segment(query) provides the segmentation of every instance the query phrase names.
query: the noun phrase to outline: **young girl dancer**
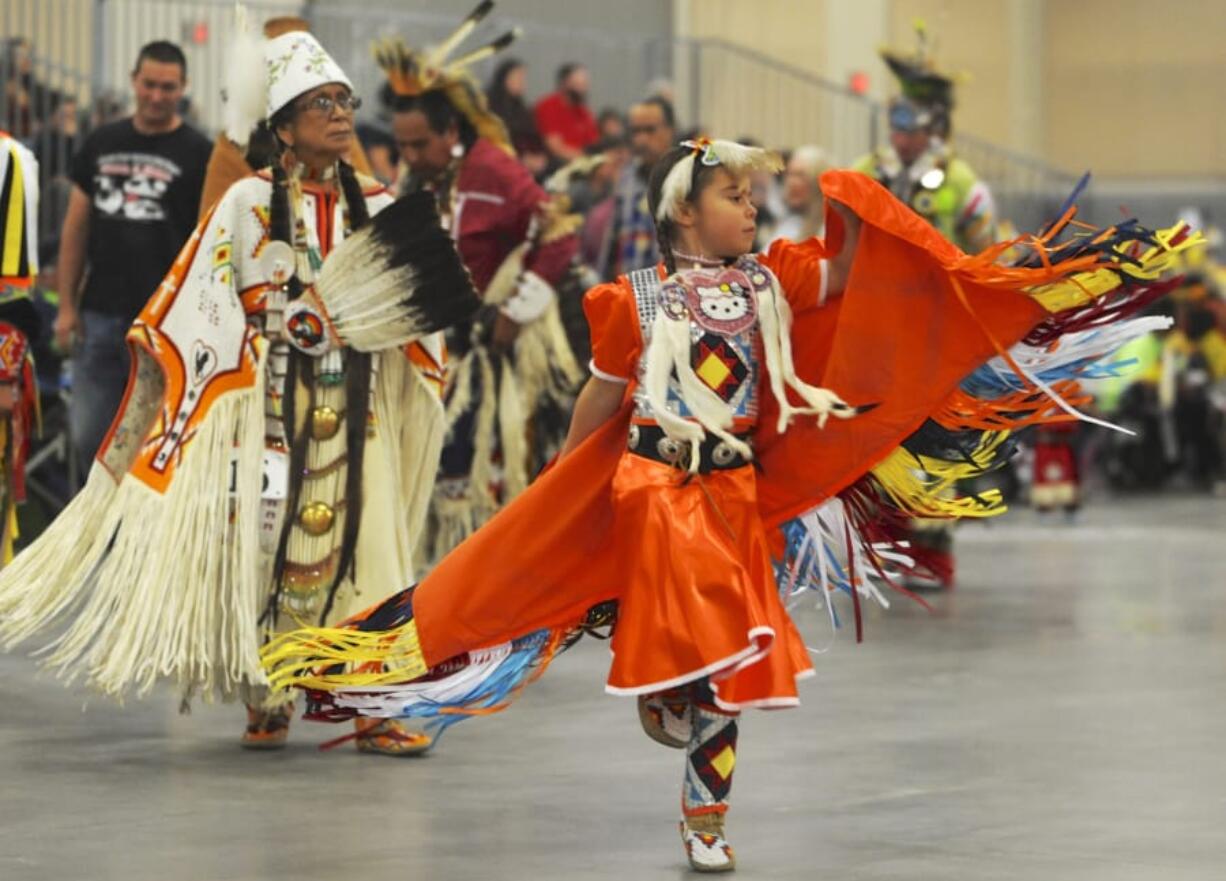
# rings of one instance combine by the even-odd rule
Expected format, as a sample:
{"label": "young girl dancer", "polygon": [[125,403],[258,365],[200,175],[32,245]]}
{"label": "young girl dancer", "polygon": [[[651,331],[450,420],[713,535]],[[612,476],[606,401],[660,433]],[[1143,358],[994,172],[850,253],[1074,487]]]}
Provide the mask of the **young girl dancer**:
{"label": "young girl dancer", "polygon": [[1116,321],[1167,290],[1156,278],[1182,244],[1179,230],[1155,235],[1129,224],[1055,245],[1072,211],[1030,243],[1022,266],[995,266],[1002,247],[968,258],[869,178],[842,171],[824,175],[828,239],[776,244],[767,255],[748,254],[755,230],[749,172],[779,167],[775,155],[724,141],[701,141],[677,146],[653,169],[649,198],[666,264],[592,289],[585,302],[593,338],[592,378],[580,396],[563,456],[529,490],[445,559],[424,581],[339,628],[302,630],[269,646],[264,658],[276,684],[307,688],[316,718],[431,716],[439,726],[502,708],[577,636],[609,622],[611,601],[618,605],[608,692],[639,697],[643,726],[654,739],[686,751],[680,830],[689,861],[699,871],[729,871],[736,864],[724,832],[741,709],[796,706],[796,681],[813,671],[775,583],[778,567],[785,594],[811,584],[824,592],[842,587],[857,602],[880,594],[867,576],[901,560],[886,545],[911,516],[984,516],[1001,510],[998,495],[949,499],[944,491],[963,476],[984,471],[1005,449],[1010,428],[1074,416],[1069,378],[1090,371],[1119,341],[1149,325]]}

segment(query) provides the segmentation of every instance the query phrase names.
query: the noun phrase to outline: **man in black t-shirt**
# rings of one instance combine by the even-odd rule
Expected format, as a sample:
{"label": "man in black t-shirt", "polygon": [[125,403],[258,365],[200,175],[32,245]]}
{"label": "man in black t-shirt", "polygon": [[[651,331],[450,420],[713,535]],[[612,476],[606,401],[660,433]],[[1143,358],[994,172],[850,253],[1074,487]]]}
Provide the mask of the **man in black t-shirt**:
{"label": "man in black t-shirt", "polygon": [[129,373],[129,356],[124,338],[129,326],[154,292],[196,224],[204,176],[211,149],[211,141],[184,123],[177,111],[186,85],[186,59],[177,45],[158,40],[141,48],[132,77],[136,106],[134,116],[95,129],[74,158],[71,174],[73,184],[65,217],[58,262],[60,303],[54,334],[61,350],[73,353],[73,384],[70,422],[75,451],[86,470],[99,447],[122,400]]}

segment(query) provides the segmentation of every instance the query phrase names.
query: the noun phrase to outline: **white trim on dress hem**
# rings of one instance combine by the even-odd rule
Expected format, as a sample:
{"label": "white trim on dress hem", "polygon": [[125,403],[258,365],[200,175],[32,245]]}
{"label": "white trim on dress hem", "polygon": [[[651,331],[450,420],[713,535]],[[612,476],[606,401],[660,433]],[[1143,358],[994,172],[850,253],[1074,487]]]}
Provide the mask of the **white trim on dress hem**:
{"label": "white trim on dress hem", "polygon": [[614,686],[606,683],[605,688],[606,693],[621,696],[634,696],[662,691],[692,682],[730,668],[734,668],[729,674],[744,667],[743,661],[754,656],[763,657],[771,650],[775,640],[775,631],[768,627],[756,627],[749,631],[748,638],[753,641],[756,635],[769,636],[770,641],[765,649],[759,648],[755,642],[734,655],[706,666],[700,670],[657,683],[626,688]]}

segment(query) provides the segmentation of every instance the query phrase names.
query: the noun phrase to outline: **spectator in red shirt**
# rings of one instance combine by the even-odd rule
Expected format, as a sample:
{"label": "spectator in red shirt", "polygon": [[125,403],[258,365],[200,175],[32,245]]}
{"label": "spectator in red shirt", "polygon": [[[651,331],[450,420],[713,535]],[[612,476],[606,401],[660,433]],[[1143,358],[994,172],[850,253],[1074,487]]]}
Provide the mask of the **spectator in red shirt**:
{"label": "spectator in red shirt", "polygon": [[535,108],[537,129],[551,155],[560,162],[568,162],[584,154],[584,150],[599,139],[598,125],[586,103],[591,82],[588,70],[578,63],[566,63],[559,68],[556,77],[557,91],[540,99]]}

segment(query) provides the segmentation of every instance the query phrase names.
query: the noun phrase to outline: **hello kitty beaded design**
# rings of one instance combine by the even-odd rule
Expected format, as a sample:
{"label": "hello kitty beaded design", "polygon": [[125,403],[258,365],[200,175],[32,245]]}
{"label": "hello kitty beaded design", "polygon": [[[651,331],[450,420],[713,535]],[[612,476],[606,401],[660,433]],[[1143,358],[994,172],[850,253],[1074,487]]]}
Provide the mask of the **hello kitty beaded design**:
{"label": "hello kitty beaded design", "polygon": [[[759,388],[764,366],[759,321],[759,296],[771,286],[769,271],[751,256],[744,256],[731,266],[682,270],[661,282],[652,269],[631,273],[646,354],[656,316],[662,312],[668,319],[688,322],[690,328],[691,362],[695,375],[733,409],[735,422],[744,428],[756,423],[759,410]],[[675,377],[670,381],[668,400],[670,410],[683,417],[690,416]],[[636,398],[636,419],[652,421],[651,407],[641,386]],[[638,366],[640,381],[645,374],[645,353]]]}

